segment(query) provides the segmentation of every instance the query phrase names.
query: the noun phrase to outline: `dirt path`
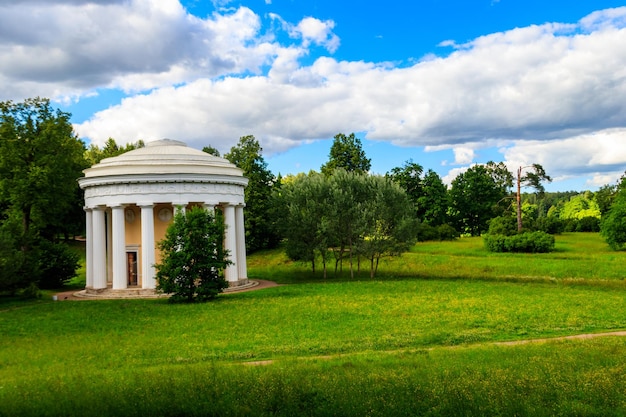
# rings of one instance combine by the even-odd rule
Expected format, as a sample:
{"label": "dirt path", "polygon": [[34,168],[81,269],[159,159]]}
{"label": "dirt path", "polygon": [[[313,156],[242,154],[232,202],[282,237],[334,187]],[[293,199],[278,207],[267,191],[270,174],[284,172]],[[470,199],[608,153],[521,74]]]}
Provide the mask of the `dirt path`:
{"label": "dirt path", "polygon": [[626,336],[626,331],[614,331],[616,332],[596,333],[591,333],[557,337],[551,338],[544,338],[523,340],[502,342],[495,342],[492,344],[499,345],[518,345],[530,343],[540,343],[545,342],[562,340],[579,339],[590,339],[600,337],[614,336],[618,336],[622,337]]}
{"label": "dirt path", "polygon": [[[426,348],[426,350],[443,349],[456,349],[461,347],[486,345],[512,346],[533,343],[542,343],[561,340],[584,339],[590,339],[602,337],[607,337],[611,336],[616,337],[626,337],[626,331],[614,331],[616,332],[594,333],[590,333],[574,335],[549,338],[543,338],[522,340],[501,342],[487,342],[468,345],[439,346]],[[260,366],[271,365],[277,361],[273,359],[267,359],[269,360],[250,361],[240,362],[240,364],[250,366]],[[328,360],[351,355],[349,352],[344,354],[326,355],[307,357],[302,357],[297,359],[328,359]],[[404,352],[401,350],[386,350],[384,351],[379,351],[376,353],[388,353],[390,354]]]}

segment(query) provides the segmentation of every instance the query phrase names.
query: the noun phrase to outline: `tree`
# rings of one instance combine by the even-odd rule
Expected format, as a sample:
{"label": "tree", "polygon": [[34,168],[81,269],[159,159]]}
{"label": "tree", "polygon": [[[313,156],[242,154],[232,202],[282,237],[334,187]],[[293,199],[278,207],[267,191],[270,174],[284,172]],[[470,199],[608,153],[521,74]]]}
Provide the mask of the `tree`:
{"label": "tree", "polygon": [[444,225],[447,221],[447,212],[449,205],[448,191],[440,176],[432,170],[428,170],[422,181],[423,195],[417,201],[421,216],[420,220],[431,225],[436,226]]}
{"label": "tree", "polygon": [[[542,184],[542,181],[552,182],[551,177],[547,175],[543,167],[539,164],[534,164],[530,166],[521,166],[517,169],[516,184],[517,185],[516,192],[516,204],[517,226],[518,232],[522,232],[522,210],[521,191],[521,187],[533,187],[540,195],[544,193],[545,190]],[[527,168],[530,168],[525,175],[521,175]]]}
{"label": "tree", "polygon": [[249,181],[245,191],[245,199],[246,203],[244,220],[246,233],[246,245],[248,253],[263,249],[276,247],[281,240],[276,230],[276,226],[272,222],[272,218],[269,214],[272,207],[272,190],[275,183],[275,177],[267,167],[267,164],[261,154],[262,149],[255,137],[250,135],[241,137],[237,145],[231,148],[230,152],[224,155],[225,158],[238,167],[243,170],[244,175]]}
{"label": "tree", "polygon": [[132,150],[145,147],[144,141],[140,140],[134,143],[128,143],[124,146],[118,145],[114,138],[109,138],[106,142],[103,148],[99,148],[96,144],[91,144],[85,153],[85,157],[90,167],[91,166],[97,164],[103,159],[118,156]]}
{"label": "tree", "polygon": [[[41,239],[54,240],[55,234],[66,232],[70,217],[75,216],[75,209],[80,206],[81,199],[76,180],[85,168],[84,144],[74,135],[69,113],[53,110],[48,99],[36,98],[19,103],[10,101],[0,102],[0,206],[3,210],[1,218],[3,230],[12,230],[14,250],[21,251],[18,274],[24,277],[22,284],[39,281],[42,273],[36,258],[45,254],[48,246],[41,244]],[[33,251],[38,246],[45,252],[37,254]],[[5,251],[11,252],[7,247],[9,240],[4,239]],[[56,255],[48,255],[57,260],[59,251],[54,248]]]}
{"label": "tree", "polygon": [[220,157],[220,153],[219,150],[214,147],[210,145],[208,146],[203,147],[202,151],[211,155],[218,157]]}
{"label": "tree", "polygon": [[474,165],[465,172],[458,175],[451,183],[450,196],[451,212],[456,224],[456,229],[478,237],[482,232],[487,230],[488,221],[498,215],[499,209],[498,205],[509,194],[505,188],[506,181],[502,181],[503,176],[500,170],[496,171],[498,175],[494,176],[494,170],[484,165]]}
{"label": "tree", "polygon": [[614,250],[622,250],[626,244],[626,190],[621,190],[617,195],[608,213],[601,218],[600,233],[610,247]]}
{"label": "tree", "polygon": [[184,212],[179,210],[175,216],[174,221],[167,230],[165,238],[157,244],[162,254],[162,261],[155,265],[158,291],[172,295],[169,301],[180,302],[207,301],[215,298],[228,284],[221,273],[231,263],[227,258],[229,254],[223,246],[225,228],[221,217],[213,215],[203,208],[194,207]]}
{"label": "tree", "polygon": [[423,167],[411,160],[407,160],[402,167],[394,167],[386,176],[399,185],[406,193],[411,202],[413,203],[416,216],[422,220],[421,214],[423,207],[418,204],[419,199],[424,196],[423,181],[421,177],[423,173]]}
{"label": "tree", "polygon": [[283,222],[287,239],[287,254],[291,259],[311,262],[314,273],[316,259],[321,258],[324,268],[324,275],[326,279],[326,265],[329,252],[335,255],[335,272],[347,253],[350,261],[350,276],[354,277],[354,260],[365,256],[370,262],[370,276],[373,277],[376,273],[381,256],[392,256],[404,252],[413,240],[412,233],[415,227],[412,221],[411,204],[404,190],[398,185],[387,178],[379,176],[371,176],[338,169],[331,177],[313,172],[306,175],[300,175],[293,180],[286,181],[281,192],[282,204],[285,208]]}
{"label": "tree", "polygon": [[384,256],[398,255],[408,250],[410,245],[414,241],[415,221],[412,215],[411,203],[405,191],[397,184],[384,177],[378,176],[366,176],[365,179],[369,197],[364,203],[365,230],[358,240],[358,253],[365,255],[370,262],[370,278],[374,278],[377,272],[380,259]]}
{"label": "tree", "polygon": [[330,189],[326,177],[316,172],[311,172],[307,175],[302,174],[285,183],[279,194],[281,201],[280,205],[283,209],[281,225],[283,233],[288,242],[286,253],[289,258],[294,260],[310,262],[314,274],[316,271],[316,259],[319,255],[322,261],[324,280],[327,276],[328,244],[331,231],[329,227],[329,221],[333,216],[330,200]]}
{"label": "tree", "polygon": [[371,167],[371,160],[367,158],[362,148],[361,141],[352,133],[348,136],[340,133],[335,136],[330,150],[329,161],[321,167],[321,172],[326,175],[331,175],[335,169],[341,168],[348,172],[367,173]]}

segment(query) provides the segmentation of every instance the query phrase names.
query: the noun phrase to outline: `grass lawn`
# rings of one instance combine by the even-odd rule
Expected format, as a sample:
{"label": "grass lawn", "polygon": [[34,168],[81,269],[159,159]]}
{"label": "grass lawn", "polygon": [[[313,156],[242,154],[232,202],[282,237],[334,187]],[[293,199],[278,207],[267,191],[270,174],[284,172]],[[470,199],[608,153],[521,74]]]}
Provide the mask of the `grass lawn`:
{"label": "grass lawn", "polygon": [[[126,300],[0,304],[0,416],[29,415],[286,415],[444,415],[626,415],[626,344],[620,336],[583,340],[562,340],[520,345],[499,345],[495,342],[601,332],[626,329],[626,287],[619,273],[624,254],[608,250],[596,234],[571,234],[557,237],[558,252],[542,255],[488,254],[479,239],[418,244],[412,252],[381,266],[379,279],[349,280],[345,274],[320,283],[301,265],[288,262],[278,250],[250,257],[249,276],[269,280],[273,269],[278,281],[301,283],[221,296],[216,302],[200,305],[171,305],[162,300]],[[595,266],[608,262],[607,276],[598,276]]]}

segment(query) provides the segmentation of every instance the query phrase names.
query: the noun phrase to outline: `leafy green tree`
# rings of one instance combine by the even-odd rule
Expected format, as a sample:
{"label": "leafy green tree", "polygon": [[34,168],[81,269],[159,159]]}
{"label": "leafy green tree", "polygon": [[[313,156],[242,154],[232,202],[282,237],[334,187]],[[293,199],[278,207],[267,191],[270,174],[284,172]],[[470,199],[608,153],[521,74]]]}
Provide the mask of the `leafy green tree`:
{"label": "leafy green tree", "polygon": [[118,156],[132,150],[145,147],[143,139],[133,143],[129,143],[124,146],[118,145],[114,138],[109,138],[106,142],[103,148],[99,148],[96,144],[91,144],[85,154],[85,158],[90,166],[97,164],[103,159]]}
{"label": "leafy green tree", "polygon": [[457,230],[476,236],[487,230],[488,221],[500,214],[501,210],[500,204],[509,192],[505,189],[506,182],[501,180],[502,172],[498,172],[498,176],[493,175],[494,171],[485,165],[475,165],[457,176],[451,183],[450,194],[451,214],[455,222]]}
{"label": "leafy green tree", "polygon": [[600,233],[610,247],[614,250],[622,250],[626,244],[626,190],[620,190],[615,199],[610,209],[606,215],[602,217],[600,227]]}
{"label": "leafy green tree", "polygon": [[595,199],[601,214],[602,215],[606,214],[609,210],[613,202],[613,200],[617,191],[617,185],[604,185],[597,190],[594,194]]}
{"label": "leafy green tree", "polygon": [[384,177],[378,176],[368,176],[364,178],[369,196],[364,203],[365,228],[364,233],[358,238],[358,253],[364,255],[370,262],[370,278],[375,278],[381,257],[397,255],[407,251],[414,240],[414,232],[416,228],[416,221],[413,217],[411,203],[406,193],[399,185]]}
{"label": "leafy green tree", "polygon": [[69,113],[52,110],[48,99],[26,99],[23,103],[0,102],[0,192],[3,200],[20,213],[23,227],[23,235],[28,236],[34,217],[42,222],[51,221],[60,213],[67,211],[74,198],[77,185],[76,181],[85,165],[83,160],[84,144],[74,135]]}
{"label": "leafy green tree", "polygon": [[214,147],[210,145],[208,146],[203,147],[202,151],[211,155],[218,157],[220,157],[220,153],[219,150]]}
{"label": "leafy green tree", "polygon": [[586,217],[594,217],[601,218],[601,213],[600,208],[595,200],[594,195],[590,192],[585,192],[571,197],[568,201],[564,203],[560,211],[560,218],[565,220],[570,219],[575,219],[579,220]]}
{"label": "leafy green tree", "polygon": [[351,279],[354,277],[355,248],[360,237],[365,231],[367,223],[365,206],[369,197],[369,191],[366,187],[365,180],[366,175],[356,172],[349,172],[342,169],[336,169],[333,174],[328,178],[330,190],[330,201],[332,205],[331,212],[334,216],[329,219],[329,229],[331,233],[330,239],[336,261],[335,272],[338,266],[343,266],[343,260],[347,251],[349,262]]}
{"label": "leafy green tree", "polygon": [[449,199],[447,186],[443,182],[440,176],[434,171],[429,169],[422,181],[422,188],[423,192],[422,196],[418,198],[417,203],[421,217],[420,220],[434,226],[441,226],[447,223],[447,213],[449,205]]}
{"label": "leafy green tree", "polygon": [[411,202],[413,203],[416,217],[422,219],[419,212],[423,210],[422,206],[418,204],[418,200],[424,196],[423,181],[421,177],[423,173],[423,168],[420,164],[416,163],[411,160],[407,160],[402,167],[394,167],[386,176],[399,185],[406,193]]}
{"label": "leafy green tree", "polygon": [[352,133],[348,136],[340,133],[335,136],[330,150],[328,162],[321,167],[321,172],[326,175],[332,175],[335,170],[340,168],[348,172],[365,173],[369,172],[371,165],[371,160],[367,158],[362,148],[361,141]]}
{"label": "leafy green tree", "polygon": [[[521,166],[517,169],[516,182],[517,189],[516,190],[516,204],[517,226],[518,232],[521,232],[523,227],[522,220],[522,210],[521,187],[531,187],[537,191],[541,196],[545,190],[542,183],[543,181],[550,182],[552,181],[551,177],[547,175],[543,167],[539,164],[534,164],[530,166]],[[523,174],[526,169],[526,172],[523,176]]]}
{"label": "leafy green tree", "polygon": [[273,222],[273,218],[270,214],[272,209],[272,191],[275,184],[275,177],[267,167],[267,163],[262,156],[262,148],[253,135],[241,137],[237,145],[231,148],[230,152],[224,155],[225,158],[244,171],[244,176],[248,178],[249,182],[245,190],[245,199],[246,203],[244,220],[246,233],[246,243],[248,254],[258,250],[276,247],[280,241],[276,226]]}
{"label": "leafy green tree", "polygon": [[423,173],[423,168],[420,164],[416,163],[412,159],[408,159],[402,167],[394,167],[386,176],[395,182],[404,189],[407,195],[412,202],[417,202],[418,198],[422,196],[423,192],[423,182],[421,177]]}
{"label": "leafy green tree", "polygon": [[[70,120],[70,114],[52,109],[48,99],[35,98],[19,103],[8,101],[0,103],[0,206],[3,211],[0,217],[4,231],[11,230],[12,239],[4,239],[4,254],[14,251],[22,252],[15,259],[22,259],[19,268],[15,261],[10,261],[11,268],[18,268],[18,275],[24,278],[19,285],[38,282],[44,270],[37,264],[38,257],[51,255],[46,247],[58,254],[58,250],[45,244],[41,239],[54,240],[56,234],[66,232],[72,217],[85,218],[81,208],[77,215],[82,200],[76,180],[85,168],[84,145],[75,135]],[[57,255],[50,257],[64,263]],[[9,287],[15,287],[14,279],[10,282]],[[39,254],[35,250],[39,246]]]}
{"label": "leafy green tree", "polygon": [[223,246],[225,228],[221,217],[213,215],[203,208],[194,207],[184,212],[178,211],[164,238],[158,245],[162,255],[162,261],[155,265],[158,291],[172,295],[169,300],[173,302],[182,302],[207,301],[213,299],[229,285],[222,275],[222,270],[232,263],[227,258],[229,254]]}
{"label": "leafy green tree", "polygon": [[311,172],[307,175],[302,174],[295,177],[293,181],[286,182],[280,192],[283,207],[281,224],[283,233],[288,242],[286,253],[289,258],[294,260],[310,262],[314,274],[316,270],[316,258],[320,258],[322,262],[324,279],[327,277],[327,268],[329,240],[331,233],[329,226],[329,221],[333,216],[332,210],[333,206],[330,200],[330,189],[327,179],[322,174]]}
{"label": "leafy green tree", "polygon": [[313,172],[286,180],[281,191],[282,204],[285,208],[283,223],[287,240],[287,255],[292,259],[311,262],[314,272],[316,259],[321,258],[324,268],[324,277],[326,277],[329,252],[335,256],[335,273],[347,254],[350,262],[350,275],[354,278],[355,270],[355,258],[359,266],[361,257],[366,257],[370,262],[370,276],[375,276],[380,257],[396,255],[406,250],[413,239],[412,232],[416,229],[412,217],[410,201],[402,188],[388,178],[361,174],[338,169],[331,177]]}

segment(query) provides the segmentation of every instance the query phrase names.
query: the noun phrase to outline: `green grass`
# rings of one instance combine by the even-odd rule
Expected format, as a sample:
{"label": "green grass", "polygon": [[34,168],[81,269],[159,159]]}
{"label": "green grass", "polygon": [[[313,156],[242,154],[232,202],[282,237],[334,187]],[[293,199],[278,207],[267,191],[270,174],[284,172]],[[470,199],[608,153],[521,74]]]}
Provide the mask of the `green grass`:
{"label": "green grass", "polygon": [[[490,253],[485,248],[481,237],[463,238],[453,242],[426,242],[415,245],[411,251],[399,257],[381,259],[378,274],[378,278],[400,278],[498,280],[524,282],[548,282],[557,281],[568,284],[576,283],[580,284],[622,286],[626,287],[626,271],[622,268],[626,261],[626,252],[617,252],[610,249],[597,233],[566,233],[556,236],[556,251],[549,253],[539,254]],[[317,280],[322,281],[321,270],[312,275],[309,264],[291,262],[280,249],[252,255],[249,260],[249,274],[254,277],[288,283]],[[343,273],[334,274],[334,265],[328,275],[328,280],[344,280],[348,278],[349,265],[346,259],[343,266]],[[369,275],[368,264],[364,262],[358,277],[365,280]]]}
{"label": "green grass", "polygon": [[[373,415],[475,415],[626,415],[626,345],[622,337],[606,337],[590,340],[562,340],[520,345],[499,345],[495,342],[602,332],[626,329],[626,289],[619,275],[622,254],[606,250],[596,234],[570,234],[557,237],[557,253],[529,256],[486,253],[479,239],[418,244],[411,253],[384,265],[379,279],[350,280],[345,276],[313,283],[305,265],[293,264],[277,250],[250,257],[249,276],[301,283],[221,296],[216,302],[199,305],[171,305],[162,300],[112,300],[69,302],[36,302],[0,308],[0,416],[137,415],[280,415]],[[596,275],[593,264],[613,262],[607,277]],[[491,264],[492,271],[480,271]],[[259,360],[263,365],[248,365]]]}

